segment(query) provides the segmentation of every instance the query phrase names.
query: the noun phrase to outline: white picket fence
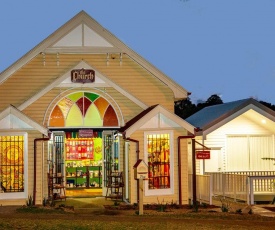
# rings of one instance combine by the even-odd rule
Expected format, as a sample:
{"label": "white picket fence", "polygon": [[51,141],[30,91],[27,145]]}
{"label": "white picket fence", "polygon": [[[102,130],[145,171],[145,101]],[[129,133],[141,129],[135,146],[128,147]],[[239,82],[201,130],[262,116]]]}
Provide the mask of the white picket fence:
{"label": "white picket fence", "polygon": [[[232,199],[235,201],[241,201],[245,202],[249,204],[254,204],[254,194],[275,194],[275,172],[227,172],[225,173],[208,173],[205,175],[196,175],[196,181],[197,201],[212,204],[212,200],[213,196],[219,196]],[[193,200],[192,174],[189,174],[189,199]]]}

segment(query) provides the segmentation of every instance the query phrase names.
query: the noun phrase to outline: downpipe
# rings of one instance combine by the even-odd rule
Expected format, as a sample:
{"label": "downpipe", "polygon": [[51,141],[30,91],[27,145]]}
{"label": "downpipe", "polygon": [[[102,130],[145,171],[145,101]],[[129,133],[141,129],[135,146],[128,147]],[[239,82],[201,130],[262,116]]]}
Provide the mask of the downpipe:
{"label": "downpipe", "polygon": [[48,137],[42,138],[38,138],[34,139],[34,174],[33,181],[34,179],[33,190],[33,203],[35,206],[36,200],[36,181],[37,177],[36,173],[37,163],[36,164],[37,158],[37,152],[36,150],[37,146],[37,142],[42,141],[42,142],[47,141],[49,141],[51,137],[51,132],[50,134],[49,132]]}
{"label": "downpipe", "polygon": [[[179,188],[178,186],[179,198],[179,205],[182,205],[182,185],[181,168],[181,153],[180,140],[185,139],[190,139],[195,138],[195,134],[193,135],[188,135],[182,136],[178,136],[177,140],[178,144],[178,180]],[[193,158],[193,156],[191,157]],[[193,163],[193,159],[192,160]],[[193,153],[193,150],[192,151]],[[194,180],[193,181],[194,183]]]}

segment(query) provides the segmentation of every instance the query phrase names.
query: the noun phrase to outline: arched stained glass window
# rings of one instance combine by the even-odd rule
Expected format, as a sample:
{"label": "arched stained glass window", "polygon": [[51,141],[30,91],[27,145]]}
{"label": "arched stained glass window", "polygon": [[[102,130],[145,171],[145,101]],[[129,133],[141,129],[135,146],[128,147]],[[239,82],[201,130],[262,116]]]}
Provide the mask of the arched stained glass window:
{"label": "arched stained glass window", "polygon": [[49,126],[52,127],[106,127],[118,126],[118,119],[114,109],[106,99],[94,93],[84,92],[78,92],[69,95],[63,98],[56,104],[51,113],[49,121]]}

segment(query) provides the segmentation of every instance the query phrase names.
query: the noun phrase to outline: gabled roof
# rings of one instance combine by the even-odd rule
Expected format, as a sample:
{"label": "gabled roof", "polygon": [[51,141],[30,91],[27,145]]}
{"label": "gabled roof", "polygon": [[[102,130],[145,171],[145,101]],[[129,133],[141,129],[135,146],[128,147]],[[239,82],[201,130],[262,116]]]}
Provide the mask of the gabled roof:
{"label": "gabled roof", "polygon": [[127,46],[106,29],[104,28],[84,11],[83,10],[48,37],[0,74],[0,84],[15,72],[31,60],[37,55],[41,53],[98,53],[122,53],[129,56],[132,60],[140,65],[165,84],[173,91],[176,99],[186,98],[189,94],[185,89],[163,73]]}
{"label": "gabled roof", "polygon": [[170,112],[164,108],[160,105],[153,105],[142,112],[126,123],[126,125],[119,130],[119,132],[124,133],[125,137],[127,138],[138,129],[144,129],[142,130],[151,129],[149,130],[160,128],[164,129],[173,128],[182,128],[186,129],[190,133],[194,134],[195,130],[194,127],[184,120],[176,115]]}
{"label": "gabled roof", "polygon": [[[186,119],[187,123],[188,122],[197,128],[201,129],[203,132],[209,129],[214,126],[217,128],[223,125],[229,121],[246,112],[250,110],[256,111],[258,113],[264,116],[274,122],[275,122],[275,111],[274,111],[263,105],[256,100],[251,98],[245,99],[231,102],[212,106],[206,107]],[[254,115],[255,117],[255,112]]]}
{"label": "gabled roof", "polygon": [[0,124],[1,130],[36,130],[40,132],[46,136],[48,136],[48,129],[42,126],[33,120],[25,114],[16,108],[12,105],[9,106],[9,107],[0,113]]}

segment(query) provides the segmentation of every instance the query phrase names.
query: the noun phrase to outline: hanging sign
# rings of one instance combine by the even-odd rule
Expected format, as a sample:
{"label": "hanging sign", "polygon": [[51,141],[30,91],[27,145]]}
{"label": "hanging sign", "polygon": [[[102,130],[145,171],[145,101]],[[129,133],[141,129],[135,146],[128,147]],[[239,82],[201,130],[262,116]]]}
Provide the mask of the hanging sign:
{"label": "hanging sign", "polygon": [[210,159],[210,151],[208,150],[204,150],[200,151],[196,151],[196,159]]}
{"label": "hanging sign", "polygon": [[91,69],[76,69],[71,71],[71,81],[74,83],[93,83],[95,80],[95,71]]}
{"label": "hanging sign", "polygon": [[91,129],[80,129],[79,132],[79,136],[78,134],[79,138],[92,138],[93,136],[93,130]]}

